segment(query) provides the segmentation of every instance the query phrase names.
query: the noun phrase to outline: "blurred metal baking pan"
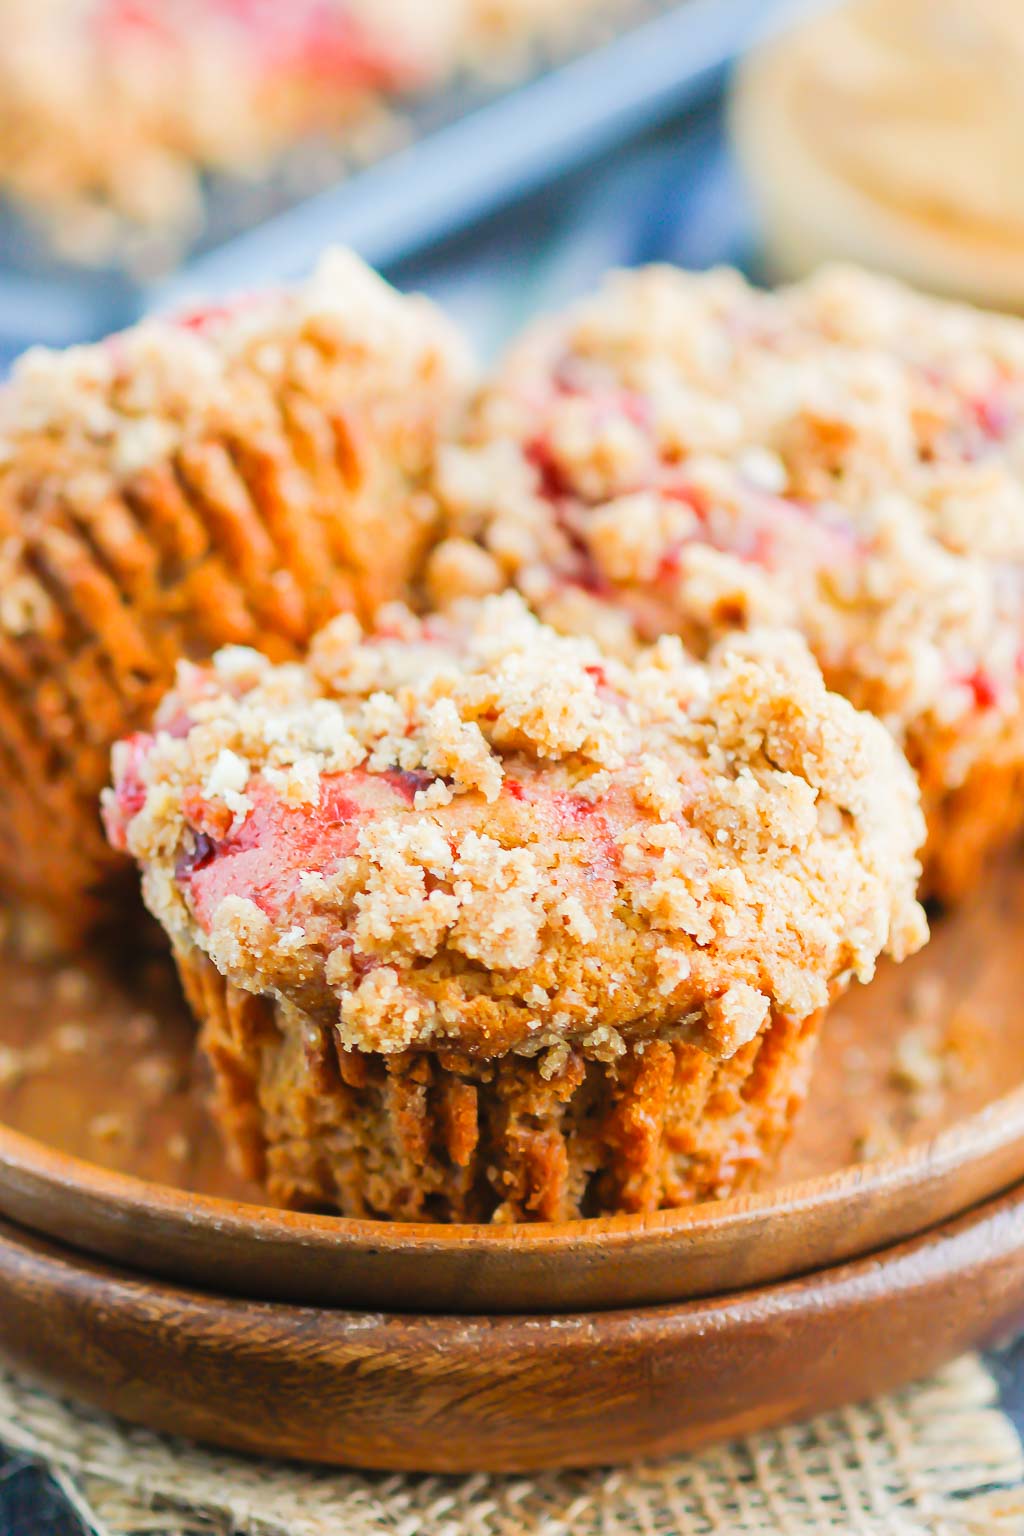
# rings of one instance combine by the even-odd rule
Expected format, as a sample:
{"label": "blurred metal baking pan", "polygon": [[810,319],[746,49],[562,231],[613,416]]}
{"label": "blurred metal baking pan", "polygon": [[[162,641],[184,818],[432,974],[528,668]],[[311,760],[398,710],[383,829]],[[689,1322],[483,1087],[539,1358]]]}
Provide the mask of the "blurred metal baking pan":
{"label": "blurred metal baking pan", "polygon": [[373,164],[353,170],[315,194],[297,199],[287,177],[273,177],[258,189],[210,183],[207,227],[193,254],[171,275],[146,284],[115,268],[83,269],[51,257],[20,218],[9,210],[0,214],[0,365],[34,341],[57,346],[95,338],[128,324],[146,310],[173,307],[197,292],[211,297],[292,277],[309,267],[318,251],[331,242],[348,242],[377,266],[388,267],[607,152],[618,143],[691,105],[714,89],[727,65],[764,29],[792,11],[793,0],[633,0],[625,12],[632,20],[606,39],[507,88],[466,82],[408,109],[409,143]]}

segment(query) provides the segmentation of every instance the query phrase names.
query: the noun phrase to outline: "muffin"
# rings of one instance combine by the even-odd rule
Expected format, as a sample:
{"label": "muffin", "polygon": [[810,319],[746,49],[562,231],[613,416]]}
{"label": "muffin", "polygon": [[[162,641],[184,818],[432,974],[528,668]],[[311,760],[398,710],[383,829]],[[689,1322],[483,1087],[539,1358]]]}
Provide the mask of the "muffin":
{"label": "muffin", "polygon": [[1020,84],[1024,63],[1024,9],[1014,0],[850,0],[803,23],[751,57],[739,70],[730,111],[734,140],[758,209],[769,262],[779,276],[800,277],[825,260],[852,259],[954,297],[1010,309],[1024,309],[1024,199],[1022,178],[1024,131]]}
{"label": "muffin", "polygon": [[954,901],[975,883],[989,851],[1019,830],[1024,813],[1024,323],[918,296],[892,282],[841,268],[779,293],[757,292],[728,270],[700,276],[654,268],[611,277],[598,294],[526,336],[484,390],[463,443],[445,451],[439,477],[449,531],[431,557],[426,590],[435,604],[515,583],[545,620],[566,631],[591,631],[620,652],[663,632],[678,633],[700,655],[726,632],[752,625],[793,624],[805,634],[830,686],[886,722],[920,777],[929,836],[924,858],[924,891]]}
{"label": "muffin", "polygon": [[63,257],[86,263],[120,262],[147,273],[172,261],[202,227],[208,172],[247,182],[273,179],[277,198],[288,187],[313,186],[402,142],[410,130],[400,114],[413,100],[446,87],[463,71],[513,78],[531,65],[537,45],[583,37],[591,16],[625,4],[620,0],[418,0],[0,0],[5,45],[0,54],[0,186],[40,227]]}
{"label": "muffin", "polygon": [[0,815],[0,888],[51,905],[72,931],[102,909],[108,881],[118,868],[99,827],[98,802],[114,740],[142,724],[171,682],[178,657],[204,658],[224,643],[257,643],[273,657],[298,654],[328,617],[347,607],[366,613],[401,594],[429,534],[435,506],[425,486],[436,439],[462,398],[466,369],[462,346],[426,301],[400,297],[347,253],[336,252],[305,285],[170,320],[152,320],[96,346],[25,354],[0,396],[0,745],[6,784]]}
{"label": "muffin", "polygon": [[314,641],[305,664],[274,665],[251,649],[227,647],[206,667],[183,666],[152,730],[118,744],[104,810],[110,840],[140,863],[145,900],[170,939],[215,1080],[215,1112],[237,1163],[284,1205],[399,1218],[527,1220],[672,1206],[739,1188],[769,1162],[803,1097],[813,1046],[827,1001],[852,977],[868,980],[881,951],[900,958],[924,941],[925,923],[914,896],[923,826],[913,776],[883,726],[828,691],[797,635],[743,635],[696,663],[671,636],[626,662],[604,655],[591,639],[555,635],[511,592],[421,620],[395,607],[365,636],[353,615],[334,619]]}
{"label": "muffin", "polygon": [[0,183],[44,226],[63,255],[92,262],[139,249],[148,257],[172,254],[202,223],[202,172],[213,170],[251,178],[269,173],[284,154],[313,134],[339,139],[353,150],[387,127],[387,100],[438,83],[453,67],[459,43],[462,0],[420,6],[413,0],[187,0],[3,0],[5,49],[0,57]]}

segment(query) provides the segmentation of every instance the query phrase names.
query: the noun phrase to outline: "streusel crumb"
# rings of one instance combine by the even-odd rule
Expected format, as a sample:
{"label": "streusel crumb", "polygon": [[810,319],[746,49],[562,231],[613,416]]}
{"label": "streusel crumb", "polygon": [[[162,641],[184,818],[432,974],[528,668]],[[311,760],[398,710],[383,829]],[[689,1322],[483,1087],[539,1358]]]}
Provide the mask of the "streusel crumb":
{"label": "streusel crumb", "polygon": [[698,655],[731,630],[790,623],[804,632],[831,686],[885,721],[919,772],[930,834],[925,860],[926,886],[941,896],[957,896],[975,879],[985,851],[1024,822],[1024,323],[913,295],[895,283],[850,270],[833,270],[788,291],[760,293],[726,270],[701,276],[656,268],[611,276],[597,295],[526,336],[484,392],[464,444],[446,449],[440,474],[450,533],[431,557],[427,587],[435,604],[515,584],[545,620],[568,632],[587,632],[621,653],[664,632],[681,634]]}
{"label": "streusel crumb", "polygon": [[590,639],[556,636],[510,592],[422,622],[395,608],[366,636],[351,615],[336,619],[315,640],[306,663],[275,666],[253,650],[226,649],[207,668],[184,664],[151,733],[131,736],[114,750],[114,787],[104,798],[109,837],[143,866],[145,898],[183,956],[199,948],[239,990],[271,996],[316,1027],[334,1031],[341,1049],[384,1053],[455,1047],[479,1060],[578,1045],[592,1060],[611,1061],[649,1037],[689,1041],[716,1058],[730,1058],[780,1013],[807,1018],[850,976],[869,979],[881,951],[902,957],[923,942],[926,924],[914,897],[923,825],[912,775],[883,727],[825,689],[819,670],[796,636],[749,636],[727,642],[699,664],[669,637],[626,662],[605,656]]}

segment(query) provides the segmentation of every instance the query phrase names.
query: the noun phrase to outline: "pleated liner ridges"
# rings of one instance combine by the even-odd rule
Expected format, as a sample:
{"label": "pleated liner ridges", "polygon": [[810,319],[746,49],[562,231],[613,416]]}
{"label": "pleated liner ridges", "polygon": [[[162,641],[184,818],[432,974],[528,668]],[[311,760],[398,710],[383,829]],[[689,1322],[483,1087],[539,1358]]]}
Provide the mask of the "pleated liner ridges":
{"label": "pleated liner ridges", "polygon": [[343,607],[368,613],[380,602],[402,594],[430,530],[431,504],[423,488],[434,436],[456,393],[439,348],[424,347],[421,379],[397,378],[392,401],[361,395],[351,359],[322,348],[311,389],[308,369],[284,370],[274,382],[240,366],[219,403],[185,424],[174,447],[127,474],[117,473],[110,443],[74,440],[53,425],[19,434],[0,471],[0,711],[0,879],[5,887],[57,908],[72,932],[103,909],[107,883],[120,869],[104,840],[96,811],[113,741],[147,721],[182,656],[201,658],[223,643],[255,644],[277,659],[299,652],[322,622]]}
{"label": "pleated liner ridges", "polygon": [[488,1062],[443,1049],[388,1057],[338,1050],[334,1036],[229,983],[200,950],[193,948],[176,956],[189,1002],[201,1024],[201,1044],[213,1072],[213,1109],[235,1162],[246,1175],[266,1182],[272,1199],[289,1206],[404,1219],[479,1220],[562,1220],[605,1212],[650,1210],[720,1195],[750,1184],[772,1162],[804,1098],[822,1013],[800,1022],[778,1014],[760,1036],[723,1064],[685,1042],[652,1041],[609,1064],[572,1054],[558,1075],[545,1080],[535,1060],[511,1056]]}

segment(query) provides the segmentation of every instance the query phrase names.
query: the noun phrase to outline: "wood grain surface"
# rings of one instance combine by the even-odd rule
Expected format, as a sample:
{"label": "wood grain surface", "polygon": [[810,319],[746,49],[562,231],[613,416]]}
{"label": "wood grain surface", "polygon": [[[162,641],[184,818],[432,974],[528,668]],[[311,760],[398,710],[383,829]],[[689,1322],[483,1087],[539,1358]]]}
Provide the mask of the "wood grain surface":
{"label": "wood grain surface", "polygon": [[781,1285],[675,1306],[562,1316],[441,1317],[341,1311],[236,1300],[173,1287],[101,1266],[8,1226],[0,1226],[0,1353],[61,1392],[152,1427],[259,1454],[388,1469],[458,1472],[593,1464],[677,1452],[886,1391],[1024,1318],[1024,1192],[1017,1191],[887,1253]]}

